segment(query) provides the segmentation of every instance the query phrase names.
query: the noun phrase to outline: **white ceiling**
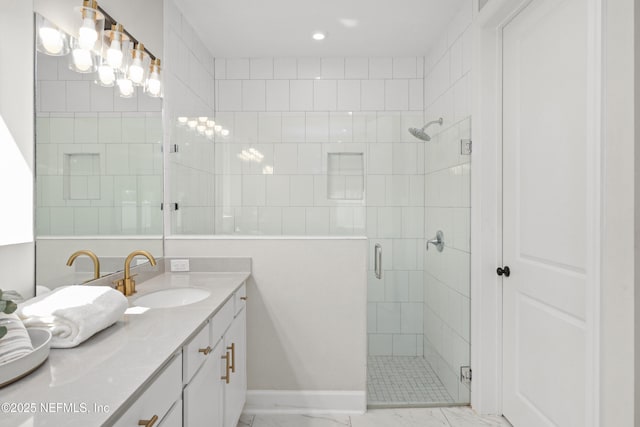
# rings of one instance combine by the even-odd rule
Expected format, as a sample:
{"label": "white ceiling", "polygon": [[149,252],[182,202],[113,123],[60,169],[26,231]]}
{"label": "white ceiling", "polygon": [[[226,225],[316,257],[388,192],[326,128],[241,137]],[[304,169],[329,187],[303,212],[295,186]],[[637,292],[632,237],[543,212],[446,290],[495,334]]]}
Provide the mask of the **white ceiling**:
{"label": "white ceiling", "polygon": [[[186,18],[197,31],[205,45],[214,56],[223,57],[312,56],[415,56],[425,54],[467,0],[234,0],[175,0]],[[323,42],[312,41],[311,34],[319,30],[329,33]]]}

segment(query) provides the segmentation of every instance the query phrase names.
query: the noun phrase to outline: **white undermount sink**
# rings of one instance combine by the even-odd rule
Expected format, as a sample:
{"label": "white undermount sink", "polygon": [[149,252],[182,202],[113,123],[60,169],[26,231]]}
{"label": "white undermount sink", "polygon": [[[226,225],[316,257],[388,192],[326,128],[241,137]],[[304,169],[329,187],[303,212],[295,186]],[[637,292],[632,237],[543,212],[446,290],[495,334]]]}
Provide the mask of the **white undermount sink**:
{"label": "white undermount sink", "polygon": [[157,308],[164,308],[182,306],[195,303],[208,297],[211,293],[207,290],[198,288],[186,287],[184,288],[174,288],[156,291],[142,296],[134,300],[133,304],[140,307]]}

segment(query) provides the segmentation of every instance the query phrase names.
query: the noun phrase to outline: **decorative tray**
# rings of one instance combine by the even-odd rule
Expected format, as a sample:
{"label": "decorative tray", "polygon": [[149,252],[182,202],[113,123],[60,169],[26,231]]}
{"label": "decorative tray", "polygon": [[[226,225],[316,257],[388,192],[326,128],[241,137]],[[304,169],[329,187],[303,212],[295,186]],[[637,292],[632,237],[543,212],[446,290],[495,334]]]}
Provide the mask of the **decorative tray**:
{"label": "decorative tray", "polygon": [[34,349],[34,351],[19,358],[13,360],[4,364],[0,365],[0,387],[5,386],[26,376],[37,369],[41,364],[45,362],[49,355],[51,336],[50,331],[43,329],[27,329],[29,335]]}

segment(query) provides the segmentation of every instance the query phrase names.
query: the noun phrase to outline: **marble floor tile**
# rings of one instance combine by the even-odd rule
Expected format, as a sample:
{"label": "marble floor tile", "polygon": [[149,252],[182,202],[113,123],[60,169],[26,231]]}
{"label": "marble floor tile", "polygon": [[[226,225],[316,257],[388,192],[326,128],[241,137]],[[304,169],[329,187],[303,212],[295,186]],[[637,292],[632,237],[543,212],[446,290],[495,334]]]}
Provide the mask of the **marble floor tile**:
{"label": "marble floor tile", "polygon": [[350,427],[350,423],[349,416],[301,415],[279,415],[256,415],[253,421],[252,427]]}
{"label": "marble floor tile", "polygon": [[442,408],[441,410],[451,427],[510,427],[511,425],[505,418],[497,416],[480,416],[472,409],[468,407],[457,407],[455,408]]}
{"label": "marble floor tile", "polygon": [[253,419],[254,419],[254,415],[242,414],[240,417],[237,427],[252,427]]}
{"label": "marble floor tile", "polygon": [[449,424],[439,408],[408,408],[406,409],[390,409],[368,410],[366,414],[362,415],[351,415],[351,427],[449,427]]}

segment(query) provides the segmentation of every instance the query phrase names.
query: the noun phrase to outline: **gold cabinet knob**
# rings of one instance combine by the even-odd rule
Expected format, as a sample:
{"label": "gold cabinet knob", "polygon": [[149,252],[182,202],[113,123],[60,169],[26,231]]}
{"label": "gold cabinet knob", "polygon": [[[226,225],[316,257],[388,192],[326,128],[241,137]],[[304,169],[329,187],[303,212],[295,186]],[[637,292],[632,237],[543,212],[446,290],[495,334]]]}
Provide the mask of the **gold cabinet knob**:
{"label": "gold cabinet knob", "polygon": [[209,346],[205,347],[207,348],[202,348],[197,351],[201,353],[203,353],[206,357],[212,350],[213,349]]}
{"label": "gold cabinet knob", "polygon": [[157,422],[158,418],[158,416],[157,415],[153,415],[153,416],[151,419],[147,420],[139,420],[138,423],[139,426],[152,427]]}

